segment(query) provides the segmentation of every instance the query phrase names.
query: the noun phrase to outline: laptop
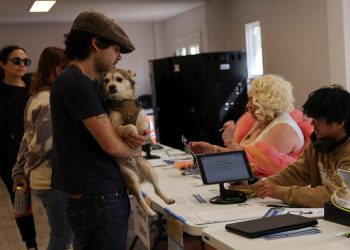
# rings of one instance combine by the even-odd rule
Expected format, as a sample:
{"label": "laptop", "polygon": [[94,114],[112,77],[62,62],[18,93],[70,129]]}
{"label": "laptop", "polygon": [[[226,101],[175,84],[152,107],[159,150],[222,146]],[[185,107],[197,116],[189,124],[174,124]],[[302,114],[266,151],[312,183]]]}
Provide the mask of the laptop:
{"label": "laptop", "polygon": [[227,231],[249,238],[256,238],[261,236],[293,230],[308,227],[313,226],[318,224],[317,219],[313,218],[309,218],[297,215],[291,214],[286,214],[282,215],[269,217],[265,217],[257,219],[235,223],[227,224],[225,227]]}

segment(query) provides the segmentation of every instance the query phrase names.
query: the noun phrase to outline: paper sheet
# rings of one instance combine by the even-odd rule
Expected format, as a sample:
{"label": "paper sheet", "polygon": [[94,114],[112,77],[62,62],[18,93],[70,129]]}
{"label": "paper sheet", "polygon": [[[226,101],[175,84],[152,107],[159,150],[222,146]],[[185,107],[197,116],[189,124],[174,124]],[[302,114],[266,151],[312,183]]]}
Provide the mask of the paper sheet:
{"label": "paper sheet", "polygon": [[307,235],[321,233],[321,230],[318,229],[313,227],[308,227],[306,228],[299,229],[293,230],[291,230],[283,232],[267,235],[263,237],[264,239],[268,240],[284,238],[289,237],[293,237]]}
{"label": "paper sheet", "polygon": [[255,219],[263,217],[266,212],[267,212],[269,208],[260,206],[243,206],[227,209],[219,210],[207,212],[202,212],[189,214],[186,218],[193,223],[198,225],[230,221]]}
{"label": "paper sheet", "polygon": [[320,218],[324,217],[324,209],[322,208],[285,208],[284,212],[281,214],[291,214],[300,215],[305,217],[314,218]]}
{"label": "paper sheet", "polygon": [[191,204],[198,204],[205,203],[209,203],[209,200],[199,193],[196,193],[185,196],[181,195],[173,196],[172,197],[175,201],[175,203],[170,206],[172,207],[184,207],[191,206]]}
{"label": "paper sheet", "polygon": [[270,208],[264,216],[265,217],[276,216],[284,214],[291,214],[298,215],[311,218],[322,218],[324,215],[324,209],[322,208],[295,208],[281,207],[277,207],[275,208]]}

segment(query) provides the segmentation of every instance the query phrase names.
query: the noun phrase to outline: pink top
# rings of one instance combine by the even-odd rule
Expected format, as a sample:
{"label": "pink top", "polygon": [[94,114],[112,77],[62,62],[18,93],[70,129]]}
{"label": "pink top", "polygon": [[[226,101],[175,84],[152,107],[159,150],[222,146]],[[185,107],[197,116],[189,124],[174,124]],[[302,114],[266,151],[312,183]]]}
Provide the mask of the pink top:
{"label": "pink top", "polygon": [[[254,174],[257,177],[266,177],[275,174],[296,160],[303,151],[305,147],[310,141],[310,136],[313,131],[313,127],[311,124],[311,119],[304,117],[301,111],[294,109],[290,114],[283,114],[275,119],[275,121],[271,122],[255,140],[246,144],[244,143],[244,139],[253,131],[257,123],[250,115],[249,113],[246,113],[238,120],[234,138],[243,147],[246,152]],[[268,131],[274,126],[280,123],[286,123],[292,127],[296,132],[300,139],[304,142],[304,146],[298,151],[287,154],[279,152],[278,150],[269,144],[262,142],[263,138],[267,135]]]}

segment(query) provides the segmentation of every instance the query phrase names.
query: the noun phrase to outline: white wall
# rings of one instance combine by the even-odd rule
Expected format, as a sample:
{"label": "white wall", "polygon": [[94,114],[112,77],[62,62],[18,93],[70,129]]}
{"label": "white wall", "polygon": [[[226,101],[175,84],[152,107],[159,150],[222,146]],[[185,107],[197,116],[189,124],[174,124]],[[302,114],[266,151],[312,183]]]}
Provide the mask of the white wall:
{"label": "white wall", "polygon": [[149,65],[148,61],[155,58],[155,50],[153,32],[153,26],[151,22],[145,23],[130,23],[120,24],[127,33],[130,38],[133,42],[136,48],[132,53],[128,54],[122,55],[122,60],[118,63],[118,67],[134,70],[136,73],[136,81],[137,91],[138,95],[151,94],[151,88],[149,72]]}
{"label": "white wall", "polygon": [[[350,90],[350,1],[346,0],[341,0],[342,8],[343,12],[343,22],[344,42],[344,50],[343,54],[345,55],[345,63],[344,67],[346,83],[347,90]],[[326,0],[329,2],[330,4],[330,0]],[[340,0],[336,0],[339,1],[341,1]]]}
{"label": "white wall", "polygon": [[[327,11],[326,0],[273,0],[233,0],[227,1],[207,0],[207,15],[211,17],[208,23],[218,20],[223,27],[223,36],[211,38],[211,39],[224,40],[224,50],[235,50],[245,48],[245,37],[244,24],[259,20],[262,28],[262,39],[264,63],[264,72],[279,74],[294,84],[294,93],[296,100],[296,106],[300,107],[305,101],[309,92],[318,88],[322,85],[329,83],[330,79],[330,68],[328,46]],[[209,13],[212,5],[222,2],[222,12]],[[210,51],[221,50],[222,48],[210,47]],[[221,44],[223,41],[211,42],[211,45]],[[208,25],[208,27],[218,27],[218,25]],[[214,33],[209,30],[208,33]]]}
{"label": "white wall", "polygon": [[208,31],[208,52],[213,52],[224,51],[226,50],[225,45],[226,36],[224,32],[224,25],[225,19],[223,15],[224,11],[224,5],[225,7],[224,0],[206,0],[206,16],[207,20],[206,20]]}
{"label": "white wall", "polygon": [[36,69],[41,51],[48,46],[55,46],[64,48],[64,39],[63,34],[68,33],[70,28],[70,24],[65,23],[57,24],[42,24],[23,23],[19,24],[0,24],[0,47],[13,44],[18,45],[24,48],[27,52],[28,57],[32,58],[32,65],[28,68],[28,72],[34,72]]}
{"label": "white wall", "polygon": [[162,22],[157,22],[154,28],[155,40],[157,41],[161,41],[163,47],[157,50],[157,58],[168,57],[174,55],[173,44],[176,39],[193,33],[200,32],[201,36],[201,52],[208,52],[208,43],[207,32],[206,17],[205,8],[206,7],[202,6],[174,17],[166,20]]}
{"label": "white wall", "polygon": [[[32,72],[35,71],[41,51],[48,46],[56,46],[64,48],[64,39],[63,35],[69,32],[71,25],[70,23],[56,23],[44,24],[23,23],[19,24],[0,24],[0,48],[6,45],[15,44],[19,45],[26,49],[28,55],[32,60],[32,65],[28,68],[28,72]],[[137,89],[139,95],[151,93],[148,60],[155,58],[155,53],[152,23],[148,23],[120,23],[120,25],[127,33],[135,45],[136,49],[135,51],[129,54],[122,55],[122,59],[118,65],[119,67],[133,70],[137,73],[136,81]]]}
{"label": "white wall", "polygon": [[262,37],[264,64],[264,72],[279,74],[293,83],[294,88],[295,104],[298,109],[302,106],[310,92],[322,86],[337,83],[350,90],[350,0],[206,0],[204,6],[157,24],[155,28],[155,39],[158,40],[157,57],[172,56],[174,52],[171,47],[173,41],[176,37],[198,31],[202,33],[203,48],[201,52],[210,52],[240,50],[245,48],[245,35],[244,24],[259,20],[262,27]]}
{"label": "white wall", "polygon": [[[119,67],[133,69],[137,74],[138,94],[151,94],[148,60],[164,57],[172,56],[174,52],[172,48],[175,38],[197,32],[201,33],[202,48],[201,52],[209,52],[244,49],[245,43],[244,25],[249,22],[260,20],[262,28],[262,38],[265,73],[274,73],[282,75],[293,83],[297,107],[301,107],[309,92],[325,84],[332,83],[339,83],[350,88],[350,66],[345,66],[350,64],[350,0],[206,0],[206,5],[161,22],[151,23],[120,23],[134,42],[136,49],[133,53],[124,55]],[[43,48],[47,46],[63,46],[63,34],[68,33],[71,23],[41,24],[25,23],[21,24],[0,24],[0,47],[10,44],[17,44],[27,49],[28,54],[34,61],[28,71],[34,71],[40,54]]]}
{"label": "white wall", "polygon": [[346,76],[345,63],[346,65],[345,45],[344,21],[343,6],[343,0],[327,0],[327,7],[328,29],[329,53],[330,75],[330,83],[346,83]]}

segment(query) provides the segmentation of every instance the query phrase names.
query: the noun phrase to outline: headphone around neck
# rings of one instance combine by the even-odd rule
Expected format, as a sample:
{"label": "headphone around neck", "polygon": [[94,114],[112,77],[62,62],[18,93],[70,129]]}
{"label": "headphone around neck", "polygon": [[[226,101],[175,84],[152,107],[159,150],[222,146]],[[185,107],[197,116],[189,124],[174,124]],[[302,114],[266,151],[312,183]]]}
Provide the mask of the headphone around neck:
{"label": "headphone around neck", "polygon": [[347,135],[342,139],[338,141],[336,141],[330,138],[317,138],[315,132],[313,132],[310,137],[312,143],[315,150],[319,153],[324,154],[328,153],[332,151],[338,146],[344,143],[349,137],[349,135]]}

